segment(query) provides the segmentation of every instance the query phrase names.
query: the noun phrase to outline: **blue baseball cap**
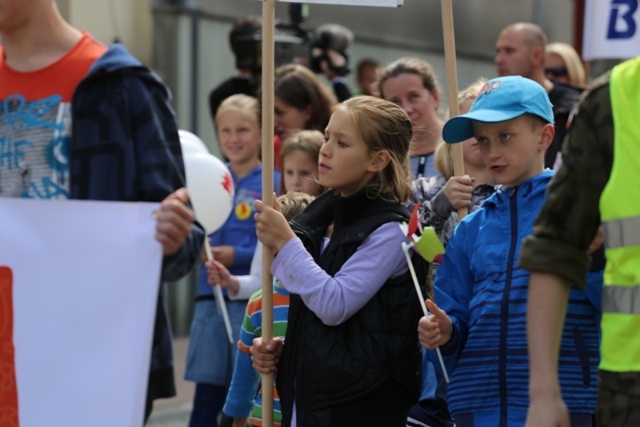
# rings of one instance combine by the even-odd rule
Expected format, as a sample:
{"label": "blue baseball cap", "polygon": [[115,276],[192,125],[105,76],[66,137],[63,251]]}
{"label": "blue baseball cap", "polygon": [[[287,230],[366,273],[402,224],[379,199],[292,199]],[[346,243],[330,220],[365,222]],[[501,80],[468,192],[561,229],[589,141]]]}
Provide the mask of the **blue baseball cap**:
{"label": "blue baseball cap", "polygon": [[480,93],[472,105],[468,113],[451,118],[445,124],[443,130],[443,139],[448,143],[455,143],[463,141],[474,136],[472,125],[472,120],[490,123],[500,122],[510,120],[527,113],[535,115],[552,124],[554,123],[553,107],[546,91],[541,85],[530,79],[519,76],[506,76],[489,80],[482,88]]}

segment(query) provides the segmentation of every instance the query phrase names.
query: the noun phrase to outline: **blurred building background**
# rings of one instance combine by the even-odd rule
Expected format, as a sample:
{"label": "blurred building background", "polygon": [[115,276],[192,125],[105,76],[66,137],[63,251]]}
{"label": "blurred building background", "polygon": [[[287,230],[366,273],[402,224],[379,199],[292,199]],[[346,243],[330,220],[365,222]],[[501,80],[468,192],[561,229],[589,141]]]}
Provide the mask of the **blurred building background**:
{"label": "blurred building background", "polygon": [[[262,2],[258,0],[57,0],[61,13],[75,26],[89,31],[98,39],[106,43],[120,41],[137,57],[156,71],[171,88],[180,127],[194,132],[204,140],[213,154],[220,155],[208,106],[208,95],[211,89],[236,72],[234,58],[229,48],[228,34],[234,20],[250,15],[261,15]],[[440,79],[441,86],[446,93],[446,83],[440,0],[405,0],[401,8],[380,8],[313,4],[308,6],[308,15],[301,25],[309,31],[325,23],[338,23],[354,31],[355,39],[349,50],[351,69],[361,58],[372,57],[385,64],[402,56],[418,56],[431,63]],[[496,74],[493,62],[495,42],[500,30],[510,23],[521,21],[535,22],[544,28],[550,40],[571,43],[580,51],[584,0],[453,0],[459,89],[481,76],[492,77]],[[187,335],[191,319],[195,289],[195,273],[168,288],[170,309],[176,335]],[[289,22],[289,4],[276,1],[276,21]],[[591,74],[598,73],[606,64],[592,64]],[[353,73],[349,78],[354,89]]]}

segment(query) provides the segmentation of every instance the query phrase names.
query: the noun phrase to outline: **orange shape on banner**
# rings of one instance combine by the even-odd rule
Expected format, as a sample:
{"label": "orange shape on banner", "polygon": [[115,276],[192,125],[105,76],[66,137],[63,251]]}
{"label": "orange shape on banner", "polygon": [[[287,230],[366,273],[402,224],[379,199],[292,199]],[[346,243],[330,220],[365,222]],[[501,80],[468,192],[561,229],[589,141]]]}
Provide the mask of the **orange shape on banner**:
{"label": "orange shape on banner", "polygon": [[12,293],[13,279],[12,270],[7,267],[0,267],[0,426],[7,427],[19,427],[18,410],[18,403],[17,386],[15,372],[14,347],[13,338],[13,302]]}

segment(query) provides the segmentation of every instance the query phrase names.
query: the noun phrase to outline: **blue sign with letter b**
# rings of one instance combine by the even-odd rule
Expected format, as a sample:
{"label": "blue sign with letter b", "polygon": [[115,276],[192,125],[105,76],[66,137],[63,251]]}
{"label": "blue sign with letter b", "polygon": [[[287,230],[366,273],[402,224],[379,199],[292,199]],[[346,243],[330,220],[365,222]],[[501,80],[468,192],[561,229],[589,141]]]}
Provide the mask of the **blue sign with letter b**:
{"label": "blue sign with letter b", "polygon": [[636,23],[633,16],[638,8],[638,0],[611,0],[611,10],[607,34],[607,39],[630,39],[636,34]]}

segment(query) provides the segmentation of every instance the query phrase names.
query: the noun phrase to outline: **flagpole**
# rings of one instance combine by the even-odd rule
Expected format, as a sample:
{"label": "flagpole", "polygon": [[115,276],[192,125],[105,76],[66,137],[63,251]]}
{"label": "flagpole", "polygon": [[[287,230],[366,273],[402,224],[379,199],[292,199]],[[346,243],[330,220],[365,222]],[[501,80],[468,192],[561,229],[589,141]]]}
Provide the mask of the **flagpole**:
{"label": "flagpole", "polygon": [[[413,264],[410,257],[409,252],[410,246],[406,243],[402,241],[402,249],[406,259],[413,282],[421,305],[423,312],[424,316],[428,316],[429,314],[428,310],[427,310],[423,294],[422,293]],[[439,361],[446,383],[449,383],[449,379],[447,371],[441,353],[440,348],[436,347],[435,351],[436,351]]]}
{"label": "flagpole", "polygon": [[[275,11],[274,0],[263,0],[262,9],[262,76],[261,80],[262,92],[262,197],[267,206],[274,206],[273,190],[274,186],[273,180],[274,174],[274,119],[273,115],[274,107],[274,45]],[[272,248],[264,245],[262,261],[262,339],[264,343],[269,343],[273,338],[273,287],[270,269],[274,256]],[[266,427],[273,427],[274,374],[270,373],[262,375],[262,425]]]}
{"label": "flagpole", "polygon": [[[449,111],[449,117],[459,116],[457,73],[455,42],[453,20],[452,0],[441,0],[442,12],[443,34],[445,57]],[[452,144],[451,151],[455,176],[462,176],[465,174],[464,169],[464,162],[462,150],[462,144]],[[466,216],[468,212],[466,207],[458,209],[458,217],[460,220]]]}

